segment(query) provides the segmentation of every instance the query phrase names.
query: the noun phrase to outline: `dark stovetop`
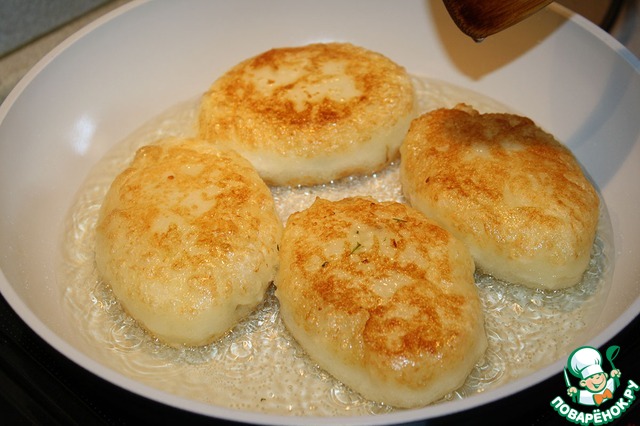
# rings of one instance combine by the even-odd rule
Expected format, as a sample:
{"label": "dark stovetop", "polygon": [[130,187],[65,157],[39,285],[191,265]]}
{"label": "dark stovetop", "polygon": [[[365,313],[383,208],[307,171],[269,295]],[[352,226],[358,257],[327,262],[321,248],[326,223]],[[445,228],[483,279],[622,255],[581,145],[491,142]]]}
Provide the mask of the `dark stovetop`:
{"label": "dark stovetop", "polygon": [[[123,424],[166,424],[172,422],[187,422],[191,425],[230,423],[186,412],[155,402],[118,387],[88,372],[63,356],[41,339],[17,316],[4,299],[0,297],[0,421],[4,424],[118,425]],[[566,395],[563,374],[558,374],[526,390],[494,403],[454,415],[411,424],[416,425],[475,424],[479,422],[496,425],[572,425],[567,419],[562,417],[553,409],[551,402],[556,396],[560,396],[571,405]],[[622,383],[614,395],[614,402],[605,402],[599,409],[604,411],[623,395],[623,388],[629,379],[640,385],[640,315],[620,333],[599,349],[602,354],[611,345],[618,345],[620,350],[614,364],[622,373]],[[618,419],[607,424],[640,425],[640,390],[637,398]],[[578,411],[592,412],[594,408],[571,406]]]}

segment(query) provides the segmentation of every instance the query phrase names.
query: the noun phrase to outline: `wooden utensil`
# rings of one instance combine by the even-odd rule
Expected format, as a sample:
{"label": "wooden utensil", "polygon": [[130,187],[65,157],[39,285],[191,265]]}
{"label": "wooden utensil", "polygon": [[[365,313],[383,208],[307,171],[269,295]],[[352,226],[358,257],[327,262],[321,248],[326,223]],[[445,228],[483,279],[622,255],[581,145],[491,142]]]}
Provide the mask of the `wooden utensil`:
{"label": "wooden utensil", "polygon": [[478,41],[507,28],[528,17],[549,4],[554,0],[442,0],[453,20],[461,31]]}

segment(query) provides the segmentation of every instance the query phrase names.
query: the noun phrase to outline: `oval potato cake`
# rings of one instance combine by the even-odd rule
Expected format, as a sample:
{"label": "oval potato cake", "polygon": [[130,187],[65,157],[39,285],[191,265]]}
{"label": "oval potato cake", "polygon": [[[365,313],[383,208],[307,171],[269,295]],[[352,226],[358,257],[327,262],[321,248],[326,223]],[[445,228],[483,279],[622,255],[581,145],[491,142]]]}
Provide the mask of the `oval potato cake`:
{"label": "oval potato cake", "polygon": [[415,94],[410,77],[403,68],[382,55],[348,43],[319,43],[298,47],[273,49],[239,63],[215,81],[202,99],[199,114],[199,137],[233,148],[251,161],[268,185],[310,185],[328,182],[351,175],[371,173],[381,169],[398,156],[398,149],[416,112]]}
{"label": "oval potato cake", "polygon": [[171,345],[199,345],[206,344],[221,336],[255,308],[263,299],[266,289],[275,276],[278,260],[277,248],[282,232],[282,225],[276,213],[271,193],[249,162],[233,151],[219,149],[211,144],[200,140],[171,138],[138,149],[132,164],[114,180],[102,205],[97,225],[96,262],[100,277],[110,285],[124,309],[154,336]]}
{"label": "oval potato cake", "polygon": [[527,118],[511,114],[480,114],[470,107],[461,104],[452,109],[440,109],[429,112],[414,120],[401,149],[400,177],[404,194],[412,206],[437,222],[467,244],[479,268],[499,279],[536,288],[554,290],[568,287],[580,282],[589,262],[599,216],[599,197],[571,152]]}
{"label": "oval potato cake", "polygon": [[402,407],[423,406],[460,387],[486,349],[487,344],[481,303],[474,281],[474,263],[466,247],[446,231],[410,207],[396,202],[378,202],[368,198],[355,197],[333,202],[318,198],[309,209],[291,215],[285,227],[280,252],[280,265],[276,280],[276,295],[280,303],[280,311],[286,327],[313,360],[336,378],[368,399]]}

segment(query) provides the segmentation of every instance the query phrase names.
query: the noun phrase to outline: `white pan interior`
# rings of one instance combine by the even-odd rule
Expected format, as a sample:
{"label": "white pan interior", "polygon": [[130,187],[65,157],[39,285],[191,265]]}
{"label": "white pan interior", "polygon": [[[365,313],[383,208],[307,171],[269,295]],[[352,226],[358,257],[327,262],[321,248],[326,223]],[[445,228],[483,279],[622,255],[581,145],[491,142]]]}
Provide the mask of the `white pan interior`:
{"label": "white pan interior", "polygon": [[[640,227],[638,212],[640,196],[640,66],[637,59],[603,31],[555,4],[512,28],[477,45],[456,28],[439,1],[246,1],[196,1],[182,2],[160,1],[131,3],[82,30],[49,54],[22,80],[0,107],[0,291],[24,321],[51,345],[84,368],[116,384],[157,401],[207,415],[259,423],[299,424],[319,419],[258,414],[219,407],[176,396],[137,382],[92,357],[66,319],[61,302],[66,284],[57,280],[62,226],[79,188],[92,168],[111,147],[149,119],[176,104],[200,95],[218,75],[241,60],[274,47],[325,41],[348,41],[383,53],[412,72],[442,80],[482,93],[532,118],[571,148],[605,198],[613,228],[615,263],[612,285],[598,324],[576,339],[584,344],[601,345],[640,313]],[[374,424],[403,422],[446,414],[489,402],[529,386],[561,370],[563,358],[536,373],[474,397],[428,407],[377,416],[324,419],[326,423]]]}

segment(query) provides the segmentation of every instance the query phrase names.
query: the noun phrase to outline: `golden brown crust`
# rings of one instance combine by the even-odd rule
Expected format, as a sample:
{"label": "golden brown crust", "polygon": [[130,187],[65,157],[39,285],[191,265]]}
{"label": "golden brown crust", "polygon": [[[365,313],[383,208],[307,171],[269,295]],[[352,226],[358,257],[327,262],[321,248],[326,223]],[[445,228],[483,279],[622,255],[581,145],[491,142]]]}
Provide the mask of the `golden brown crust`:
{"label": "golden brown crust", "polygon": [[394,202],[379,203],[367,198],[349,198],[334,202],[319,199],[307,210],[293,214],[288,220],[283,237],[280,255],[281,264],[276,281],[283,319],[295,338],[320,365],[343,382],[368,398],[403,407],[425,405],[460,386],[486,348],[482,310],[473,278],[474,265],[467,249],[447,232],[410,207]]}
{"label": "golden brown crust", "polygon": [[277,267],[277,250],[282,226],[276,214],[271,193],[248,162],[236,153],[219,149],[206,142],[195,140],[169,139],[139,149],[131,165],[114,180],[103,203],[97,227],[96,261],[100,275],[109,284],[125,309],[153,334],[171,344],[204,344],[220,336],[261,301]]}
{"label": "golden brown crust", "polygon": [[[305,46],[273,49],[242,62],[228,71],[213,84],[202,100],[199,122],[199,137],[218,143],[227,144],[249,158],[265,180],[271,184],[314,184],[346,176],[354,172],[373,172],[395,158],[402,139],[414,114],[415,102],[411,80],[403,68],[380,54],[346,43],[319,43]],[[351,157],[347,163],[345,156]]]}
{"label": "golden brown crust", "polygon": [[599,216],[599,197],[570,151],[527,118],[509,114],[481,114],[463,104],[455,108],[434,110],[414,120],[402,147],[401,178],[404,193],[413,206],[438,222],[468,245],[478,265],[496,277],[530,286],[553,289],[570,286],[578,282],[587,266]]}

